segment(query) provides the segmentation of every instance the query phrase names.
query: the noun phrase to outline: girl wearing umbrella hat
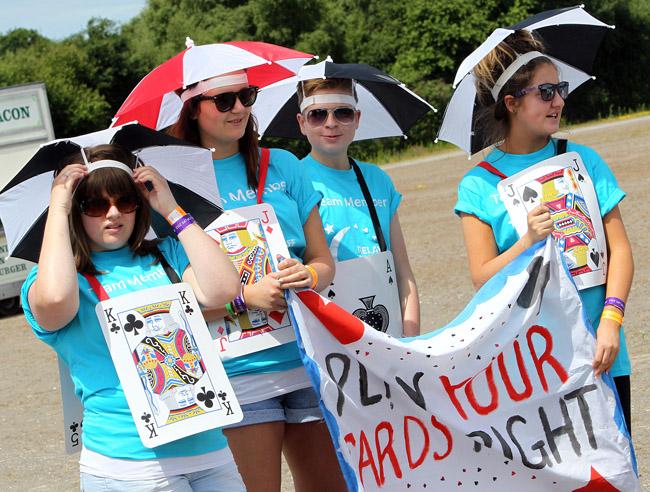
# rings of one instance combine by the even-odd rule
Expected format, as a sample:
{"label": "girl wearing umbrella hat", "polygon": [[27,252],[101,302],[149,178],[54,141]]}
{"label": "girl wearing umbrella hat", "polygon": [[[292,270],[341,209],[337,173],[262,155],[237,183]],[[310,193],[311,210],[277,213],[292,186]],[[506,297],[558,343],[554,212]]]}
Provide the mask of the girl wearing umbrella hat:
{"label": "girl wearing umbrella hat", "polygon": [[[401,198],[388,175],[376,165],[362,162],[358,164],[348,156],[348,149],[353,140],[362,114],[356,108],[357,98],[353,80],[342,78],[318,78],[299,82],[297,89],[300,112],[296,115],[302,134],[306,136],[311,145],[311,153],[301,161],[315,189],[324,194],[319,210],[331,250],[336,251],[335,261],[343,261],[376,254],[385,248],[393,253],[401,308],[403,335],[416,336],[420,333],[419,300],[415,279],[411,268],[397,211]],[[365,195],[363,180],[369,195]]]}
{"label": "girl wearing umbrella hat", "polygon": [[[104,145],[88,149],[87,166],[79,155],[54,178],[39,263],[31,272],[22,288],[22,302],[26,317],[37,337],[52,347],[69,368],[85,410],[83,426],[84,444],[80,459],[81,471],[81,489],[86,490],[207,490],[204,484],[213,483],[225,490],[245,490],[224,436],[218,428],[153,448],[147,448],[142,444],[95,312],[98,299],[93,285],[108,286],[111,297],[142,289],[170,283],[169,272],[191,284],[200,303],[210,306],[220,305],[238,291],[238,277],[230,262],[217,245],[186,214],[183,228],[178,227],[179,240],[168,238],[156,242],[143,239],[150,226],[150,206],[164,217],[178,208],[165,179],[153,168],[146,166],[134,169],[135,157],[117,146]],[[141,280],[138,284],[129,281],[135,276]]]}
{"label": "girl wearing umbrella hat", "polygon": [[619,188],[611,170],[595,151],[585,146],[552,138],[552,134],[558,131],[569,86],[560,80],[558,67],[543,54],[543,46],[526,31],[517,31],[503,41],[474,68],[478,98],[483,107],[476,131],[490,135],[500,142],[487,156],[486,160],[466,174],[459,185],[455,211],[461,218],[472,280],[476,289],[527,248],[548,236],[554,229],[549,207],[541,205],[531,210],[527,215],[528,231],[520,239],[511,224],[504,203],[498,199],[497,184],[501,180],[562,152],[561,147],[579,154],[593,182],[606,238],[609,261],[606,284],[587,288],[579,292],[591,324],[597,329],[597,343],[593,366],[596,376],[608,370],[616,383],[627,426],[630,430],[630,363],[621,326],[623,314],[633,275],[633,261],[631,249],[618,206],[626,194]]}
{"label": "girl wearing umbrella hat", "polygon": [[[329,253],[316,207],[320,197],[305,178],[297,160],[291,153],[278,149],[270,149],[265,183],[260,186],[262,180],[260,150],[257,143],[256,123],[250,112],[257,95],[257,88],[249,86],[246,72],[240,71],[208,79],[186,89],[180,96],[184,103],[178,122],[170,129],[171,135],[212,149],[217,182],[225,209],[232,209],[256,204],[259,199],[273,206],[292,257],[279,263],[279,271],[271,273],[258,282],[244,287],[244,298],[248,307],[268,311],[286,309],[284,289],[304,287],[320,289],[329,284],[333,276],[333,262]],[[244,412],[244,421],[224,431],[248,490],[280,490],[281,482],[280,456],[283,451],[292,472],[296,490],[344,490],[344,484],[329,435],[295,343],[290,343],[229,360],[224,363]],[[208,314],[215,319],[227,314],[225,308]]]}

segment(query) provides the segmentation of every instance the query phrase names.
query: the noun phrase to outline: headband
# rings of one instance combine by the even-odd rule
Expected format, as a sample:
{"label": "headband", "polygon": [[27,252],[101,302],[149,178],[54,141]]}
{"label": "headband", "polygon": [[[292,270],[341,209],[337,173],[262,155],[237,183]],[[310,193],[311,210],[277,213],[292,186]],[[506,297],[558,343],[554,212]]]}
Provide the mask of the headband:
{"label": "headband", "polygon": [[531,51],[522,55],[518,54],[516,59],[507,67],[497,80],[494,86],[491,90],[491,94],[496,102],[499,94],[503,87],[516,72],[520,68],[528,63],[532,60],[539,57],[546,57],[548,56],[538,51]]}
{"label": "headband", "polygon": [[129,167],[123,163],[118,161],[112,160],[100,160],[90,163],[86,163],[89,173],[98,170],[98,169],[109,168],[121,169],[127,173],[131,176],[133,175],[133,170]]}
{"label": "headband", "polygon": [[356,109],[357,100],[353,96],[346,94],[319,94],[321,95],[316,95],[305,97],[300,105],[300,111],[301,113],[308,107],[315,104],[340,103],[349,105]]}
{"label": "headband", "polygon": [[240,71],[232,73],[218,76],[198,82],[197,85],[190,89],[185,90],[180,96],[181,101],[184,102],[207,91],[215,88],[238,84],[248,84],[248,79],[245,71]]}

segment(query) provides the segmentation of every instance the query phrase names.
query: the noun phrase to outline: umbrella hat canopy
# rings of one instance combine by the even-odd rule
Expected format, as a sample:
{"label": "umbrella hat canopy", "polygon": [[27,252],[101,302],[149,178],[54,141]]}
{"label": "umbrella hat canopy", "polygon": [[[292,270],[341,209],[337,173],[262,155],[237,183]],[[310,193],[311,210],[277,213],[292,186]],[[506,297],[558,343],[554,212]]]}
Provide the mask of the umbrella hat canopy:
{"label": "umbrella hat canopy", "polygon": [[[185,210],[193,215],[199,224],[205,227],[222,213],[210,151],[135,124],[130,124],[72,138],[56,140],[42,146],[21,170],[0,193],[0,215],[7,239],[9,255],[37,262],[39,256],[54,174],[63,158],[79,152],[84,148],[107,143],[117,144],[137,155],[143,163],[153,165],[167,180],[176,200]],[[153,213],[153,229],[158,236],[171,235],[171,229],[163,218]]]}
{"label": "umbrella hat canopy", "polygon": [[248,41],[240,41],[195,46],[188,37],[186,49],[154,69],[141,80],[114,115],[112,126],[117,126],[134,120],[150,128],[162,129],[176,122],[183,104],[177,93],[190,85],[206,79],[240,70],[247,70],[250,84],[262,87],[294,75],[301,65],[312,59],[313,55],[268,43]]}
{"label": "umbrella hat canopy", "polygon": [[316,64],[303,66],[296,76],[282,81],[262,89],[253,110],[258,122],[258,130],[261,135],[292,138],[304,138],[300,131],[295,115],[299,112],[298,97],[296,91],[297,84],[308,80],[330,78],[353,79],[358,98],[357,108],[363,113],[355,137],[355,141],[392,136],[402,136],[420,118],[430,111],[436,111],[431,105],[404,86],[399,80],[374,67],[364,64],[337,64],[328,59]]}
{"label": "umbrella hat canopy", "polygon": [[456,74],[453,85],[455,91],[447,107],[439,133],[438,138],[455,144],[470,154],[477,152],[494,143],[485,139],[485,130],[477,125],[477,115],[482,106],[476,97],[476,80],[472,71],[489,53],[516,31],[525,30],[530,32],[544,44],[544,52],[557,66],[562,80],[568,81],[570,92],[591,78],[594,60],[601,42],[608,29],[613,28],[592,16],[581,6],[546,11],[535,15],[515,25],[494,30],[485,41],[463,60]]}

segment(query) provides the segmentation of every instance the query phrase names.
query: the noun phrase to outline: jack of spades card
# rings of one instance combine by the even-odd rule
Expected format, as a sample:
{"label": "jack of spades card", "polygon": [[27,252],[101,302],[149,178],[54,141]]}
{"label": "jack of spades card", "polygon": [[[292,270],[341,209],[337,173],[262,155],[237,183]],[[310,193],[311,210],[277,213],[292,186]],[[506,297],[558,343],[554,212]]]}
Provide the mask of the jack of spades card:
{"label": "jack of spades card", "polygon": [[553,237],[561,250],[564,259],[578,288],[583,289],[604,283],[606,279],[607,253],[604,229],[599,207],[592,180],[580,156],[575,152],[569,152],[543,161],[501,181],[498,185],[499,195],[506,207],[513,225],[520,237],[527,232],[527,214],[541,203],[549,208],[554,224]]}
{"label": "jack of spades card", "polygon": [[190,286],[184,282],[135,292],[97,303],[96,311],[118,375],[142,442],[147,447],[155,447],[200,432],[240,421],[242,413]]}

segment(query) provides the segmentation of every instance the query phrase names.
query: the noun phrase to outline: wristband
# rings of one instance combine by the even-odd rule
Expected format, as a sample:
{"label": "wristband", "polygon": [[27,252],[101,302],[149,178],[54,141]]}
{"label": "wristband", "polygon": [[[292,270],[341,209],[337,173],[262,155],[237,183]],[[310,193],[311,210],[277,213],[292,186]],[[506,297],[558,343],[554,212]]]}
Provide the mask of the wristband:
{"label": "wristband", "polygon": [[620,313],[624,313],[626,304],[623,300],[617,297],[607,297],[604,303],[604,306],[612,306],[616,308],[622,312]]}
{"label": "wristband", "polygon": [[621,325],[623,324],[623,317],[619,313],[612,310],[607,310],[607,309],[602,312],[601,316],[601,320],[604,319],[608,319],[613,321]]}
{"label": "wristband", "polygon": [[242,295],[237,295],[234,299],[231,304],[234,310],[237,315],[241,314],[247,311],[247,307],[244,300]]}
{"label": "wristband", "polygon": [[318,274],[315,269],[315,268],[310,265],[305,265],[305,268],[309,271],[311,275],[313,280],[310,289],[315,289],[318,284]]}
{"label": "wristband", "polygon": [[186,215],[186,212],[179,206],[178,206],[168,215],[167,215],[166,219],[170,225],[172,225]]}
{"label": "wristband", "polygon": [[174,232],[177,236],[185,229],[192,224],[196,223],[194,219],[190,214],[187,214],[172,224],[172,228]]}
{"label": "wristband", "polygon": [[230,302],[225,305],[225,308],[228,313],[233,319],[237,317],[237,315],[234,310]]}

